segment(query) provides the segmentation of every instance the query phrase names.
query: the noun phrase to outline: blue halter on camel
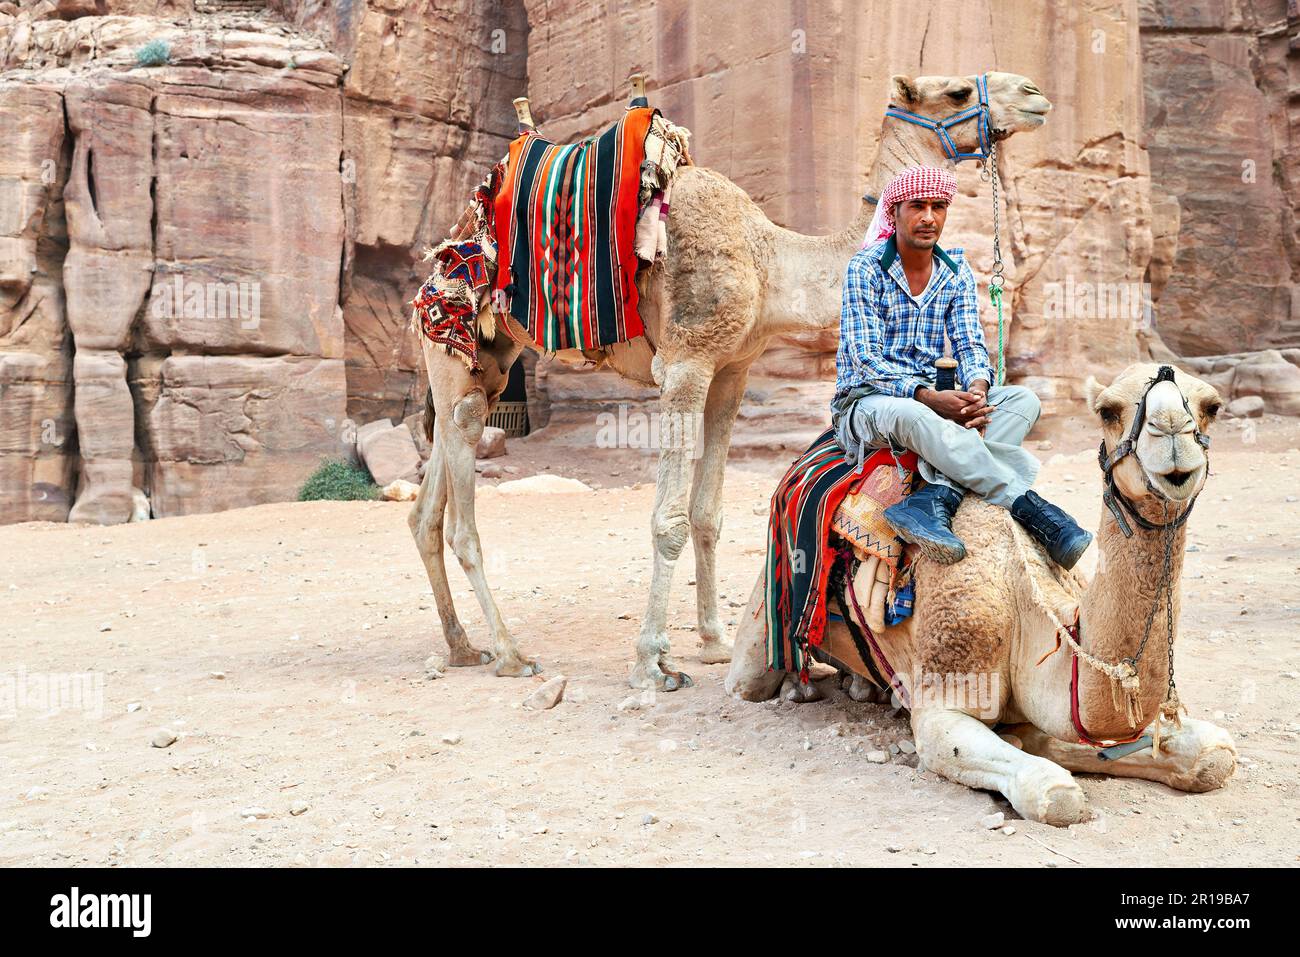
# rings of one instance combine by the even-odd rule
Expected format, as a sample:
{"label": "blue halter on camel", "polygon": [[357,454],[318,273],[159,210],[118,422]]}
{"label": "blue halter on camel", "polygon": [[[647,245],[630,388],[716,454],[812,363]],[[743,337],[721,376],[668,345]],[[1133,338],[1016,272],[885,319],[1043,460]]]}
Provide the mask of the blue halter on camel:
{"label": "blue halter on camel", "polygon": [[[946,157],[956,162],[970,159],[985,160],[990,156],[992,142],[989,117],[989,103],[987,87],[987,74],[981,74],[977,79],[978,104],[943,120],[935,120],[889,104],[885,114],[932,130],[939,138]],[[951,127],[975,118],[978,123],[979,152],[963,153],[958,150],[948,131]]]}

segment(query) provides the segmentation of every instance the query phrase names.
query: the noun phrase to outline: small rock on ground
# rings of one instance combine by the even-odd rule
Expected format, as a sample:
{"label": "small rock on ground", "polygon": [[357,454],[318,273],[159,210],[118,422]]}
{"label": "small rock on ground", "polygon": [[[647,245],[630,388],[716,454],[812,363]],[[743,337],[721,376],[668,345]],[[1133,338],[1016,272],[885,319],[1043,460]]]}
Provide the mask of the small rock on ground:
{"label": "small rock on ground", "polygon": [[548,710],[556,706],[563,699],[567,678],[562,675],[557,675],[543,683],[524,700],[523,706],[531,710]]}

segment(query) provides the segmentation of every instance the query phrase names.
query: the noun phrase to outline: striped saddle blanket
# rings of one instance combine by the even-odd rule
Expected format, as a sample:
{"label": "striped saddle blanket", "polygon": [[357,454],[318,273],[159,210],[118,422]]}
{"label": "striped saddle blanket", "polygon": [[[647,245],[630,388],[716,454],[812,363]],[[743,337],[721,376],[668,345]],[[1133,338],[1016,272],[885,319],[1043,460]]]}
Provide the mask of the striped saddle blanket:
{"label": "striped saddle blanket", "polygon": [[644,334],[635,282],[638,260],[634,248],[647,136],[657,109],[632,108],[613,126],[597,135],[568,146],[550,142],[533,130],[522,135],[510,144],[503,180],[495,198],[496,272],[493,295],[503,294],[509,312],[544,351],[599,348]]}
{"label": "striped saddle blanket", "polygon": [[[890,476],[899,469],[914,475],[917,464],[914,452],[895,455],[888,449],[875,450],[856,470],[848,463],[832,429],[822,434],[789,468],[773,493],[769,514],[768,552],[765,573],[765,607],[768,663],[771,668],[798,673],[806,682],[810,651],[822,645],[825,631],[829,579],[837,559],[850,562],[855,572],[860,559],[873,555],[896,565],[903,555],[903,546],[875,513],[905,494],[904,481]],[[850,495],[861,500],[842,511],[842,506]]]}

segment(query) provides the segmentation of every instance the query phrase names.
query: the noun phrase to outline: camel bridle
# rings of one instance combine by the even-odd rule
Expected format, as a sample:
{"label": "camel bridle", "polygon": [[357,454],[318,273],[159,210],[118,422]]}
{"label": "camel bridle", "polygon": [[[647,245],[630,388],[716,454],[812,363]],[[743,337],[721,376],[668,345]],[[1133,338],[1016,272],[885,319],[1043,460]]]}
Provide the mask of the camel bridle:
{"label": "camel bridle", "polygon": [[[1186,522],[1200,493],[1196,493],[1177,517],[1170,522],[1162,523],[1153,522],[1140,514],[1134,505],[1118,488],[1113,473],[1115,466],[1129,454],[1136,454],[1136,445],[1142,429],[1145,425],[1147,399],[1151,390],[1162,381],[1176,382],[1172,366],[1163,365],[1148,383],[1137,403],[1136,412],[1128,435],[1108,453],[1105,438],[1099,446],[1099,464],[1104,476],[1105,485],[1103,500],[1113,515],[1126,538],[1131,538],[1134,533],[1126,518],[1125,513],[1142,529],[1150,531],[1155,530],[1176,529]],[[1197,418],[1189,407],[1186,395],[1179,389],[1182,404],[1193,424],[1195,440],[1206,452],[1206,467],[1208,472],[1208,452],[1211,437],[1200,429]],[[1142,469],[1147,490],[1169,505],[1172,501],[1153,484],[1149,475]]]}
{"label": "camel bridle", "polygon": [[[995,132],[991,127],[987,80],[987,74],[982,74],[975,79],[979,103],[941,120],[936,120],[890,104],[886,107],[886,115],[929,129],[937,135],[946,157],[955,162],[971,159],[984,160],[988,158],[992,148]],[[979,148],[976,152],[964,153],[959,151],[949,132],[950,128],[973,119],[976,120]]]}

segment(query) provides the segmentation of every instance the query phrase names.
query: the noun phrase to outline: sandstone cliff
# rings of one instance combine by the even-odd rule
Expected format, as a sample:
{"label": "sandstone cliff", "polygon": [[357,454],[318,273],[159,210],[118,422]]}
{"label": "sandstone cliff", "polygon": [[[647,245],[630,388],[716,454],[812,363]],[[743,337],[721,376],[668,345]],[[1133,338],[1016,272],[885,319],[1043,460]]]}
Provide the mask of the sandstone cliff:
{"label": "sandstone cliff", "polygon": [[[422,375],[405,303],[425,272],[421,250],[443,235],[514,131],[510,99],[526,91],[547,135],[564,140],[600,129],[624,108],[628,73],[647,72],[652,103],[692,130],[696,159],[733,177],[777,222],[805,232],[829,232],[850,221],[877,146],[889,75],[1013,70],[1033,77],[1056,105],[1044,130],[1012,139],[1002,157],[1009,374],[1042,394],[1047,413],[1077,411],[1082,381],[1165,347],[1200,356],[1230,395],[1260,396],[1272,412],[1300,407],[1295,301],[1297,179],[1293,95],[1300,23],[1294,0],[1226,0],[1190,5],[1163,0],[981,0],[900,5],[876,0],[850,7],[787,0],[622,2],[455,0],[436,5],[397,0],[30,0],[0,3],[0,521],[77,519],[109,523],[288,499],[319,461],[347,447],[358,426],[383,417],[399,423],[419,411]],[[986,276],[992,261],[989,188],[968,163],[946,237]],[[643,389],[530,361],[530,379],[555,408],[649,400]],[[834,333],[777,341],[755,371],[799,384],[832,377]],[[997,342],[992,313],[983,305],[990,344]]]}

